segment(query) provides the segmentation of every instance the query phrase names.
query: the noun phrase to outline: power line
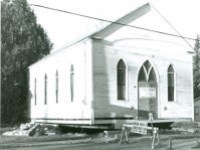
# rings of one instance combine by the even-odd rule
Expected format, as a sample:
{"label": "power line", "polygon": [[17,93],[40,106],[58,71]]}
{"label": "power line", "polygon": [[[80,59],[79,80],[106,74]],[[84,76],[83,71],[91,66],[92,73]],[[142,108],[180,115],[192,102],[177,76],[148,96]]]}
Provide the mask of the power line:
{"label": "power line", "polygon": [[160,31],[149,29],[141,27],[130,25],[118,22],[108,20],[99,18],[86,15],[81,14],[68,11],[64,10],[62,10],[58,9],[45,6],[36,4],[30,4],[30,6],[33,6],[47,9],[60,12],[67,13],[69,14],[78,16],[88,18],[95,20],[97,20],[110,23],[119,25],[123,26],[132,27],[130,28],[135,28],[148,31],[157,33],[162,34],[163,34],[176,37],[180,37],[185,39],[185,38],[189,40],[196,40],[194,39],[189,37],[185,37],[180,35],[177,35],[173,34]]}
{"label": "power line", "polygon": [[179,36],[180,37],[194,50],[194,49],[189,43],[180,33],[167,19],[162,15],[160,11],[157,10],[159,9],[156,9],[154,5],[153,6],[151,2],[151,5],[153,8],[161,17],[172,29],[173,27],[173,29]]}

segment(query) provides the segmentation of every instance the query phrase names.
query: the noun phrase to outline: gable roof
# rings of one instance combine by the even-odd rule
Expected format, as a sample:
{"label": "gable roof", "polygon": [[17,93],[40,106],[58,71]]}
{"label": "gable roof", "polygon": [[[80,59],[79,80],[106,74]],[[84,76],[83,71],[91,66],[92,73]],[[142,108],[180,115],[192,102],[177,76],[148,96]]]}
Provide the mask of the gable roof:
{"label": "gable roof", "polygon": [[[124,16],[123,16],[115,21],[110,21],[110,23],[106,25],[104,25],[98,30],[86,36],[81,38],[81,39],[74,41],[70,43],[68,43],[59,49],[54,51],[47,56],[41,59],[45,59],[48,58],[48,57],[53,55],[75,44],[90,38],[98,38],[102,39],[105,38],[110,35],[117,31],[125,26],[129,26],[127,25],[131,23],[136,21],[134,20],[139,20],[138,18],[142,17],[143,16],[149,12],[151,11],[151,5],[148,3],[147,3],[135,9],[129,13]],[[151,30],[152,29],[148,30],[151,31]],[[158,32],[159,34],[159,31]]]}
{"label": "gable roof", "polygon": [[113,33],[123,27],[123,26],[128,24],[139,18],[147,13],[151,10],[151,7],[149,3],[146,3],[139,7],[137,7],[131,12],[130,12],[116,20],[117,21],[111,21],[105,20],[106,24],[100,25],[102,26],[98,29],[83,36],[80,36],[80,38],[75,40],[71,42],[69,42],[58,49],[54,51],[54,50],[52,51],[53,53],[64,49],[70,47],[70,46],[86,39],[91,37],[100,38],[104,38],[109,35]]}
{"label": "gable roof", "polygon": [[[62,47],[61,48],[60,50],[64,49],[74,44],[84,40],[88,38],[104,39],[114,34],[126,26],[135,28],[136,30],[141,29],[143,30],[138,31],[142,34],[146,34],[148,32],[155,32],[157,36],[156,38],[160,39],[160,34],[165,35],[164,39],[168,37],[169,41],[173,42],[178,40],[180,45],[184,46],[187,50],[185,50],[189,53],[193,53],[194,51],[191,47],[190,48],[188,43],[191,43],[189,44],[194,45],[192,39],[187,38],[187,41],[186,40],[184,37],[177,35],[177,34],[173,28],[165,21],[167,20],[163,20],[163,18],[158,18],[160,17],[159,14],[155,13],[155,11],[152,11],[150,10],[153,10],[150,4],[148,3],[146,3],[139,7],[138,7],[132,11],[125,15],[115,21],[107,21],[107,25],[102,25],[102,27],[98,30],[88,34],[81,38],[70,43],[68,43]],[[157,19],[162,19],[160,20],[157,21],[161,21],[161,25],[159,22],[153,22],[153,24],[155,24],[158,26],[163,26],[172,31],[168,33],[166,33],[161,31],[148,28],[147,29],[142,27],[141,28],[131,24],[138,21],[140,22],[146,19],[148,18],[146,17],[152,17],[152,15],[157,16],[156,20]],[[139,19],[143,16],[147,18],[141,19]],[[151,13],[149,13],[150,11],[151,11]],[[145,23],[144,23],[145,25],[147,24]],[[189,39],[190,42],[188,42]]]}
{"label": "gable roof", "polygon": [[[166,39],[163,41],[170,43],[170,42],[175,44],[174,40],[175,42],[176,40],[176,44],[181,46],[182,45],[187,53],[191,53],[192,54],[194,53],[194,49],[193,48],[194,42],[192,38],[184,37],[178,33],[178,31],[164,18],[156,11],[155,10],[155,8],[148,3],[145,4],[139,7],[133,11],[117,20],[118,21],[113,22],[107,26],[93,34],[92,34],[88,37],[93,37],[99,39],[104,39],[107,38],[108,41],[109,40],[113,38],[108,38],[106,37],[108,37],[114,33],[116,35],[114,32],[118,32],[119,34],[118,35],[123,34],[121,31],[121,33],[117,31],[126,26],[136,30],[141,29],[138,33],[138,30],[137,33],[146,34],[146,36],[149,36],[150,35],[146,33],[154,32],[158,41],[158,38],[160,41],[160,35],[162,34],[163,39]],[[145,20],[148,17],[152,17],[152,15],[157,16],[157,18],[156,18],[158,22],[154,22],[155,20],[153,22],[153,24],[156,24],[158,26],[162,26],[169,30],[169,32],[162,31],[154,29],[143,27],[142,27],[132,24],[138,21],[143,21],[144,19],[137,19],[143,16],[146,16]],[[151,13],[147,13],[152,9],[153,10]],[[144,25],[147,25],[145,22]],[[133,33],[132,35],[136,33],[137,32]],[[151,39],[152,40],[153,40],[153,36]],[[160,21],[162,22],[159,23],[159,20]],[[153,9],[151,8],[154,8],[154,11]],[[152,22],[153,21],[149,22],[152,23]],[[147,39],[149,40],[151,38]]]}
{"label": "gable roof", "polygon": [[97,32],[93,34],[92,33],[92,37],[104,38],[109,35],[113,33],[119,29],[123,27],[123,26],[128,24],[139,18],[150,11],[151,9],[151,5],[150,7],[149,3],[146,3],[135,10],[124,16],[120,18],[116,21],[110,24],[104,28]]}

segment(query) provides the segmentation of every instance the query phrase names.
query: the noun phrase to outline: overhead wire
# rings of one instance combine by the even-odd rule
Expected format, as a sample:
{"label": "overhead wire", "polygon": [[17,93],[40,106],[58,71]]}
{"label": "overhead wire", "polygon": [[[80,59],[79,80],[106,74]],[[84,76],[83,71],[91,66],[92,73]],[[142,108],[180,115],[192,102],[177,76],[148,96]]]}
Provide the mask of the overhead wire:
{"label": "overhead wire", "polygon": [[162,16],[162,14],[159,10],[155,8],[155,6],[151,3],[152,8],[156,11],[167,24],[176,32],[179,36],[180,37],[186,42],[188,46],[192,48],[194,51],[194,49],[191,45],[185,38],[186,37],[183,37],[177,29],[166,19],[166,16],[165,18],[163,14]]}
{"label": "overhead wire", "polygon": [[95,20],[97,20],[110,23],[119,25],[133,28],[144,30],[157,33],[162,34],[168,35],[171,36],[179,37],[185,39],[192,40],[196,40],[193,38],[182,36],[180,35],[178,31],[177,34],[178,32],[178,35],[164,32],[150,29],[136,26],[131,25],[118,22],[112,21],[105,19],[94,17],[86,15],[81,14],[68,11],[55,8],[45,6],[36,4],[30,4],[30,6],[33,6],[47,9],[51,10],[65,13],[78,16],[88,18]]}

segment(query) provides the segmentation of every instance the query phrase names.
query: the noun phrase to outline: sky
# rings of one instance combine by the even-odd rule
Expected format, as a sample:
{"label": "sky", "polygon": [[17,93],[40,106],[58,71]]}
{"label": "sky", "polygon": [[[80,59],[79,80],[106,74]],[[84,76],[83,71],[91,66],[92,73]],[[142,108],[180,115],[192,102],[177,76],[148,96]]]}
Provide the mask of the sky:
{"label": "sky", "polygon": [[[159,14],[156,10],[158,10],[162,16],[167,19],[178,32],[183,36],[194,38],[196,38],[197,34],[200,34],[200,0],[28,0],[29,4],[35,4],[49,7],[67,11],[81,14],[89,16],[113,21],[132,11],[145,3],[149,2],[152,7],[152,11],[149,13],[136,20],[132,25],[155,30],[174,34],[178,33],[172,28],[167,23]],[[31,7],[36,14],[38,23],[41,24],[44,29],[47,33],[50,39],[53,42],[54,46],[53,52],[54,51],[58,50],[65,46],[89,35],[102,28],[109,23],[100,21],[60,12],[50,10],[38,7],[32,6]]]}

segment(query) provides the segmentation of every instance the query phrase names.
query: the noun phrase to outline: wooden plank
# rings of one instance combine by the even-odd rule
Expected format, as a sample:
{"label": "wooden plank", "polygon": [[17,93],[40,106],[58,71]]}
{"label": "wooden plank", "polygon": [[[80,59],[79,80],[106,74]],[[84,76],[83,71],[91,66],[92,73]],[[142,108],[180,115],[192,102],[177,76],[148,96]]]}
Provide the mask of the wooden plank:
{"label": "wooden plank", "polygon": [[148,131],[148,130],[152,130],[152,127],[145,126],[147,125],[144,123],[135,123],[138,125],[132,124],[123,124],[123,128],[128,131],[129,129],[130,132],[144,135],[147,135]]}
{"label": "wooden plank", "polygon": [[151,130],[152,128],[153,127],[145,126],[135,125],[127,124],[123,124],[124,127],[133,128],[137,128],[137,127],[145,129],[147,129]]}

